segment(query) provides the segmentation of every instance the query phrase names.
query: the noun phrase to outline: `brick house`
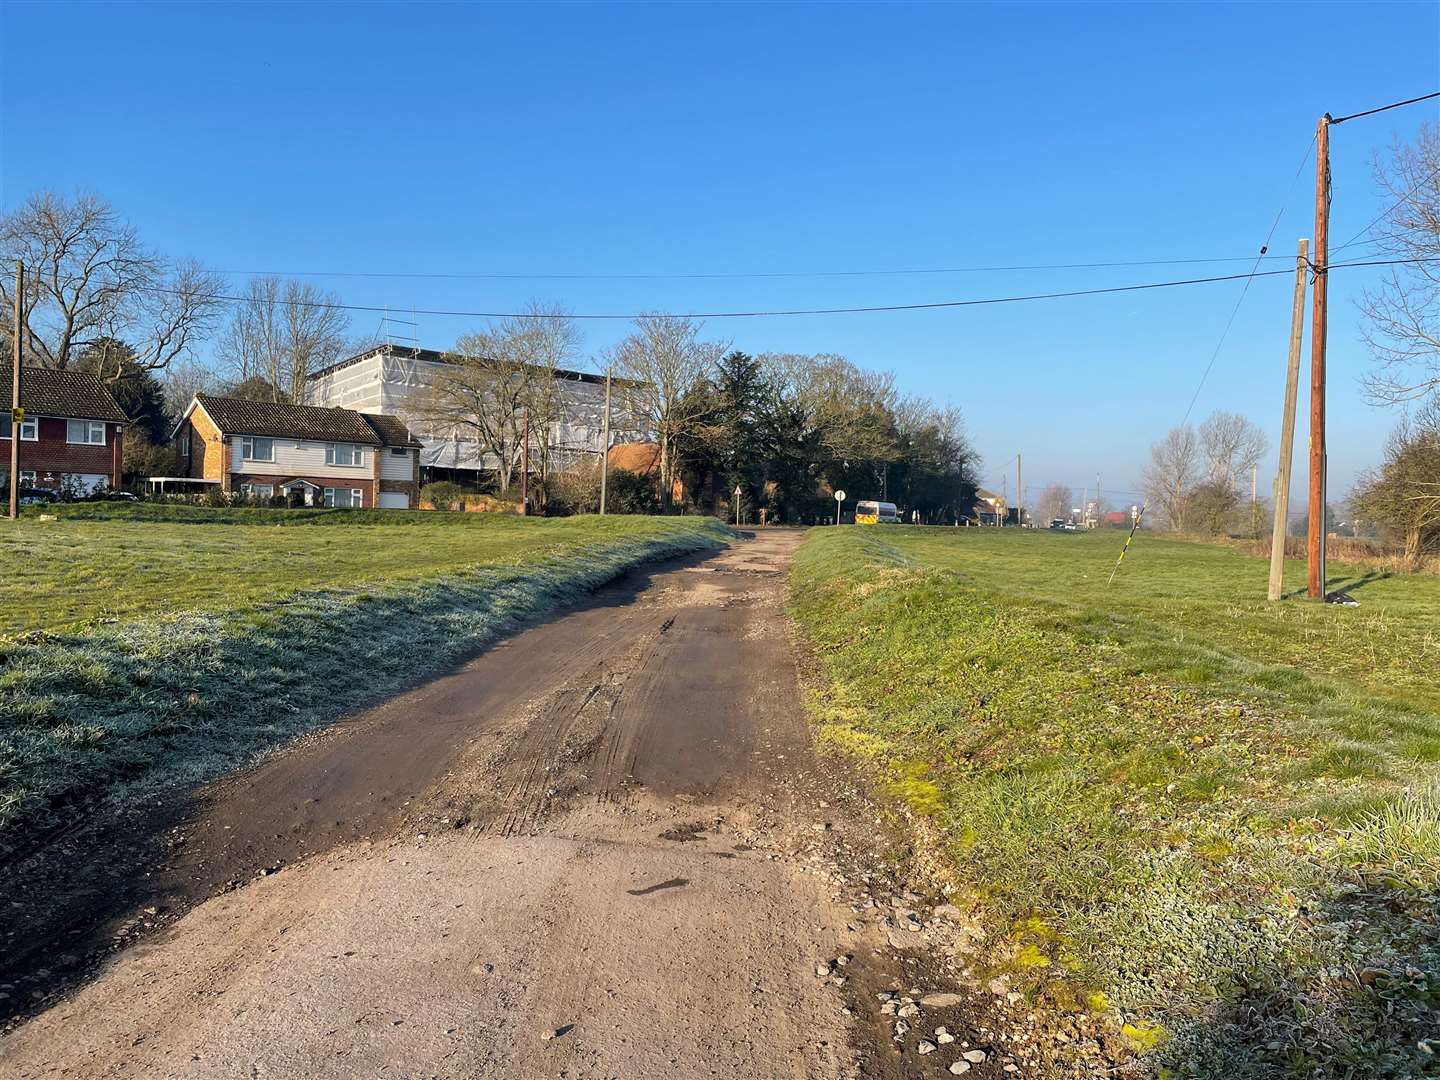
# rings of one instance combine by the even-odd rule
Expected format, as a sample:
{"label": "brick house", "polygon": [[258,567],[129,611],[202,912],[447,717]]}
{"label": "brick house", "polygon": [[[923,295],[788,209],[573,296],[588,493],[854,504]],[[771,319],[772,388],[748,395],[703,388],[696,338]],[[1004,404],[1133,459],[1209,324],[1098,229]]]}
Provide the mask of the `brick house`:
{"label": "brick house", "polygon": [[240,492],[262,498],[280,496],[309,505],[407,509],[418,505],[418,459],[420,444],[396,416],[362,413],[352,410],[249,400],[200,394],[195,397],[177,423],[171,437],[181,476],[218,485],[223,492]]}
{"label": "brick house", "polygon": [[[54,370],[26,365],[22,370],[21,406],[25,415],[19,431],[19,469],[21,486],[83,495],[104,488],[117,488],[122,484],[123,438],[128,419],[103,381],[94,374],[68,370]],[[0,486],[8,490],[11,444],[15,434],[11,420],[13,369],[9,363],[0,365],[0,479]]]}

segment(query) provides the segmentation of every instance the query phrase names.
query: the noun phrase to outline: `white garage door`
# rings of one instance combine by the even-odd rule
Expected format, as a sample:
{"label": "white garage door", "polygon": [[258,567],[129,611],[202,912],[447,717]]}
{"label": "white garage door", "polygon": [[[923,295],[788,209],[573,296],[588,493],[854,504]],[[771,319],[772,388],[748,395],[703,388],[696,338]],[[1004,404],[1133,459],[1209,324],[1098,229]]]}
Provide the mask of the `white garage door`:
{"label": "white garage door", "polygon": [[409,509],[409,498],[407,493],[401,492],[380,492],[379,497],[379,507],[393,509]]}
{"label": "white garage door", "polygon": [[108,487],[109,477],[103,474],[86,474],[66,473],[61,476],[62,489],[71,491],[77,495],[88,495]]}

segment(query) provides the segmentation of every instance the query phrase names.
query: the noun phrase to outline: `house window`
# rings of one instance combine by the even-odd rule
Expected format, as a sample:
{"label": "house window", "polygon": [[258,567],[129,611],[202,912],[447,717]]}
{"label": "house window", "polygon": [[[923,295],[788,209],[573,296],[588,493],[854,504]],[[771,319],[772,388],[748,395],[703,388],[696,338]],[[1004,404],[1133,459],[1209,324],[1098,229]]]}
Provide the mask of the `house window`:
{"label": "house window", "polygon": [[188,430],[180,437],[179,451],[180,455],[187,457],[190,455],[190,433]]}
{"label": "house window", "polygon": [[[20,470],[20,488],[22,489],[33,486],[37,475],[34,470]],[[8,469],[0,468],[0,491],[8,491],[9,481],[9,474]]]}
{"label": "house window", "polygon": [[274,486],[269,484],[242,484],[241,489],[242,493],[248,496],[267,500],[272,498],[274,494]]}
{"label": "house window", "polygon": [[69,419],[67,423],[67,442],[71,444],[96,445],[104,445],[106,441],[106,423],[99,421]]}
{"label": "house window", "polygon": [[[38,419],[34,417],[30,417],[21,422],[21,441],[38,441]],[[12,438],[12,423],[10,415],[6,413],[0,413],[0,438],[7,439]]]}
{"label": "house window", "polygon": [[409,448],[403,447],[390,447],[390,455],[397,457],[406,457],[409,453]]}
{"label": "house window", "polygon": [[324,488],[324,504],[328,507],[351,508],[361,508],[363,504],[363,494],[362,489]]}
{"label": "house window", "polygon": [[274,462],[274,441],[270,438],[265,438],[246,436],[241,439],[242,453],[242,459],[247,461]]}
{"label": "house window", "polygon": [[364,459],[363,448],[354,444],[344,443],[331,443],[326,445],[326,461],[327,465],[356,466],[363,465]]}

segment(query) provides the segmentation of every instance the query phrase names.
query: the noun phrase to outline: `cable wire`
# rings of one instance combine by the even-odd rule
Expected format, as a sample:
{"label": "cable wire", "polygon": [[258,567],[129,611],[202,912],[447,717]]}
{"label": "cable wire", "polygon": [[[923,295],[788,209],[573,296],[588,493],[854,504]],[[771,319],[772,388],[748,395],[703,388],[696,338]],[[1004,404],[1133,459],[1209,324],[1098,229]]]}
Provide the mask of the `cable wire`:
{"label": "cable wire", "polygon": [[[1251,257],[1190,258],[1049,264],[975,266],[940,268],[916,268],[828,271],[703,273],[591,274],[519,273],[436,273],[329,271],[233,270],[216,270],[221,274],[239,276],[322,277],[373,279],[466,280],[704,280],[783,279],[942,275],[957,274],[1095,269],[1247,262]],[[1265,256],[1271,260],[1285,256]]]}
{"label": "cable wire", "polygon": [[[827,308],[668,313],[662,312],[602,313],[568,313],[567,318],[589,321],[626,321],[649,315],[665,315],[676,318],[717,319],[849,314],[948,309],[1144,291],[1291,274],[1291,269],[1276,270],[1077,290],[935,302]],[[496,319],[541,317],[529,312],[408,308],[415,315]],[[276,299],[279,305],[376,313],[385,312],[385,306],[361,305],[319,301],[299,301]],[[220,293],[184,294],[179,290],[152,288],[138,291],[170,295],[190,295],[196,298],[232,303],[246,303],[250,298]],[[1333,263],[1328,269],[1440,261],[1436,257]]]}
{"label": "cable wire", "polygon": [[1332,116],[1328,122],[1333,126],[1354,119],[1372,115],[1404,106],[1440,97],[1440,91],[1424,95],[1337,118]]}

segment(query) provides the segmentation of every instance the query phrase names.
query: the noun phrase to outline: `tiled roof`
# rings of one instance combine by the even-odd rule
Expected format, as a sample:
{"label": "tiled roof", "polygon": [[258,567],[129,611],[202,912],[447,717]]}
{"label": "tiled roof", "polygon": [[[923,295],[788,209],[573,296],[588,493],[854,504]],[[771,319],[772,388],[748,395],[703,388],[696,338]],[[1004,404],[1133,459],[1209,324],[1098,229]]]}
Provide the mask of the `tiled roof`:
{"label": "tiled roof", "polygon": [[613,445],[608,451],[608,463],[610,468],[620,469],[642,475],[647,475],[658,471],[659,449],[658,444],[647,442],[633,442]]}
{"label": "tiled roof", "polygon": [[[22,369],[21,403],[28,414],[121,422],[129,420],[101,378],[93,374],[69,370],[55,370],[25,365]],[[13,367],[10,363],[0,364],[0,407],[7,412],[12,408]]]}
{"label": "tiled roof", "polygon": [[361,413],[349,409],[320,407],[215,396],[200,394],[195,399],[224,434],[346,442],[375,446],[387,444]]}
{"label": "tiled roof", "polygon": [[384,445],[391,447],[422,447],[422,443],[411,434],[406,426],[398,417],[387,414],[361,414],[366,423],[375,431]]}

